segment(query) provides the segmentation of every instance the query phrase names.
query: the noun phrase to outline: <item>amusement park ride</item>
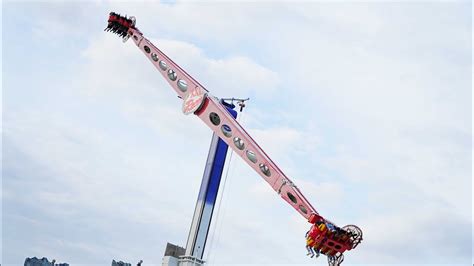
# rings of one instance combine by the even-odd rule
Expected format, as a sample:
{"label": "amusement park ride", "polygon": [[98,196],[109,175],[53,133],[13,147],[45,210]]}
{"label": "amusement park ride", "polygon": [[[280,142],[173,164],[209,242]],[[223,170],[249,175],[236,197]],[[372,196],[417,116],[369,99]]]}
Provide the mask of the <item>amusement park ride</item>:
{"label": "amusement park ride", "polygon": [[[310,229],[306,234],[306,246],[310,255],[326,254],[330,266],[340,265],[344,259],[343,252],[356,248],[362,240],[362,232],[356,225],[347,225],[341,228],[320,215],[304,196],[293,182],[285,175],[236,120],[237,112],[232,109],[236,106],[213,96],[198,82],[149,41],[135,26],[136,22],[134,17],[127,17],[111,12],[106,30],[117,34],[122,37],[124,42],[131,38],[168,82],[181,99],[183,99],[182,110],[185,115],[193,114],[200,118],[214,133],[208,160],[208,165],[213,163],[217,165],[218,170],[206,168],[187,244],[186,255],[194,263],[189,265],[201,265],[205,245],[221,175],[227,147],[230,147],[274,189],[278,194],[285,201],[307,220],[311,225]],[[242,109],[244,100],[232,99],[240,103]],[[214,176],[219,176],[216,182]],[[186,265],[182,263],[178,265]]]}

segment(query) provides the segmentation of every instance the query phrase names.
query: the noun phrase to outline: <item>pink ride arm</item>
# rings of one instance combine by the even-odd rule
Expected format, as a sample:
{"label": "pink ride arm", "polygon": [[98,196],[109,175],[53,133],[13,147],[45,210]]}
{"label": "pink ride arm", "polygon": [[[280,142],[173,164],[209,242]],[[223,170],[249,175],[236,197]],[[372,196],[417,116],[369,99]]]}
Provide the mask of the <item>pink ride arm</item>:
{"label": "pink ride arm", "polygon": [[[295,185],[278,167],[244,129],[228,112],[226,108],[216,97],[209,95],[208,91],[148,40],[142,34],[135,26],[135,17],[127,17],[111,12],[109,16],[108,25],[105,30],[115,33],[126,41],[131,37],[135,43],[164,77],[183,101],[182,109],[184,114],[195,114],[207,125],[275,190],[279,195],[312,224],[306,240],[308,251],[314,250],[326,255],[330,266],[338,266],[344,261],[343,253],[348,250],[352,250],[362,242],[362,230],[354,225],[347,225],[341,228],[320,216]],[[323,223],[328,228],[322,227],[318,227]]]}
{"label": "pink ride arm", "polygon": [[180,98],[184,99],[183,108],[183,112],[188,113],[193,112],[207,125],[241,157],[251,167],[288,203],[298,212],[308,220],[312,213],[318,214],[314,208],[308,201],[297,187],[278,167],[244,129],[227,111],[217,98],[209,95],[207,90],[199,83],[142,35],[142,34],[137,28],[129,28],[128,33],[134,42],[143,52],[173,88]]}

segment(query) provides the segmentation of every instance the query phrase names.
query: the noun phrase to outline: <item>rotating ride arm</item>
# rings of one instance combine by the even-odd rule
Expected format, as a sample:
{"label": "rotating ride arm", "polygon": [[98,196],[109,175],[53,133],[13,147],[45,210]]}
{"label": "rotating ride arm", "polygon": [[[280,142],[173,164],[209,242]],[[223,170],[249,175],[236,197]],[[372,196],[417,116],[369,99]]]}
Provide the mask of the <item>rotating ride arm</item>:
{"label": "rotating ride arm", "polygon": [[194,113],[207,125],[241,157],[286,201],[298,212],[308,220],[310,215],[317,212],[291,180],[287,177],[243,128],[228,112],[216,97],[211,96],[203,86],[180,67],[159,49],[150,42],[134,25],[134,18],[128,19],[116,15],[116,17],[128,22],[128,28],[120,24],[111,23],[110,29],[124,38],[131,38],[138,47],[158,70],[178,95],[178,97],[183,99],[183,113],[188,114]]}
{"label": "rotating ride arm", "polygon": [[[280,197],[311,223],[318,221],[330,222],[321,217],[296,186],[279,168],[236,120],[232,117],[221,103],[218,98],[211,96],[203,86],[187,73],[147,39],[143,35],[135,26],[135,17],[127,18],[111,12],[109,18],[108,25],[105,31],[111,31],[122,37],[124,42],[131,38],[138,47],[163,76],[177,94],[183,101],[182,110],[184,114],[195,114],[225,142],[278,193]],[[349,246],[345,250],[354,248]]]}

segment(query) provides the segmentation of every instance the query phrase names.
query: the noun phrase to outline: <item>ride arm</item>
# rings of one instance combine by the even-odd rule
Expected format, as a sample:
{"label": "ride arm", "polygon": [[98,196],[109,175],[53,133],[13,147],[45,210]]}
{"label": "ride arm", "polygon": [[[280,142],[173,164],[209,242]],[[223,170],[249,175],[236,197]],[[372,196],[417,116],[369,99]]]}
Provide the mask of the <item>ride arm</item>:
{"label": "ride arm", "polygon": [[[120,28],[120,25],[115,27],[118,32],[125,40],[130,37],[137,46],[157,69],[178,95],[178,97],[183,99],[183,110],[184,114],[193,113],[197,116],[208,126],[225,142],[279,194],[281,198],[287,202],[299,213],[308,220],[312,214],[319,216],[317,212],[297,187],[280,169],[250,135],[246,131],[229,113],[216,97],[209,95],[207,90],[197,81],[180,67],[164,53],[149,41],[134,25],[134,19],[132,25],[127,28]],[[114,32],[114,25],[110,26],[110,18],[109,20],[109,26]]]}

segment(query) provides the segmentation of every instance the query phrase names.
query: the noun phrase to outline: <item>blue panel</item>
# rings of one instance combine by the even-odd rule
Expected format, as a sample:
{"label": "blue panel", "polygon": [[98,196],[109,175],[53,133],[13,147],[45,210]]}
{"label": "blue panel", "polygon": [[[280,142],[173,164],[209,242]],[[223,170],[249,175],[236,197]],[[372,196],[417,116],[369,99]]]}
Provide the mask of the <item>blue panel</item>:
{"label": "blue panel", "polygon": [[208,204],[214,204],[217,196],[221,178],[225,162],[226,154],[227,154],[228,146],[223,140],[219,138],[213,165],[211,172],[211,176],[209,182],[206,196],[205,201]]}

